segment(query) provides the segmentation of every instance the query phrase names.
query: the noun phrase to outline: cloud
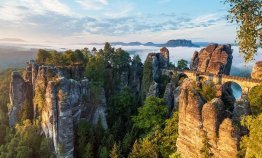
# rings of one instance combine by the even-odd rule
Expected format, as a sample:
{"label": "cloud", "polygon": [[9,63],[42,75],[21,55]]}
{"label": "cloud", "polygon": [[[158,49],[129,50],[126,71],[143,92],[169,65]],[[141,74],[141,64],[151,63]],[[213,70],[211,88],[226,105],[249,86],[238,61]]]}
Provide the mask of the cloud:
{"label": "cloud", "polygon": [[76,2],[80,4],[80,5],[86,9],[91,10],[99,10],[103,9],[107,4],[108,6],[108,0],[77,0]]}
{"label": "cloud", "polygon": [[24,21],[25,18],[32,15],[41,15],[45,14],[54,13],[64,15],[72,15],[72,13],[69,7],[63,4],[58,0],[20,0],[15,2],[13,1],[6,1],[0,9],[0,20],[11,21],[11,22],[15,21],[20,22]]}
{"label": "cloud", "polygon": [[[100,37],[105,36],[114,38],[119,37],[136,36],[145,34],[149,35],[150,34],[160,36],[160,33],[164,35],[164,32],[176,31],[189,29],[190,30],[197,30],[197,28],[208,28],[220,24],[225,24],[226,22],[224,15],[217,13],[208,14],[197,17],[192,17],[188,15],[178,16],[174,13],[161,13],[143,14],[135,11],[135,6],[129,2],[125,2],[109,3],[108,0],[77,0],[77,3],[80,4],[87,9],[91,7],[94,14],[90,14],[87,10],[87,14],[83,14],[79,17],[77,13],[72,12],[72,8],[65,4],[60,0],[21,0],[17,1],[7,1],[2,4],[0,2],[0,29],[4,32],[10,32],[10,34],[15,35],[21,33],[31,36],[50,36],[50,38],[55,37],[70,37],[82,35],[96,35]],[[103,10],[94,11],[96,9],[100,9],[102,6]],[[94,15],[99,12],[100,16]]]}

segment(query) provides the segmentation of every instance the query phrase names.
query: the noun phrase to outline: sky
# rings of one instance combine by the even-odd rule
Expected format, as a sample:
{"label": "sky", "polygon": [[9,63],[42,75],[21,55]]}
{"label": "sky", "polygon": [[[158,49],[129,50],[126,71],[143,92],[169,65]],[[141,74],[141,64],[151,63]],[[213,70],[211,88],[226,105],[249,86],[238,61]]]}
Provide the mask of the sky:
{"label": "sky", "polygon": [[163,43],[172,39],[187,39],[196,42],[205,42],[232,43],[235,41],[236,31],[236,25],[228,22],[226,18],[228,9],[222,0],[0,0],[0,41],[10,40],[10,38],[21,39],[27,42],[36,43],[73,43],[110,42],[117,42],[115,41],[129,42],[133,41]]}

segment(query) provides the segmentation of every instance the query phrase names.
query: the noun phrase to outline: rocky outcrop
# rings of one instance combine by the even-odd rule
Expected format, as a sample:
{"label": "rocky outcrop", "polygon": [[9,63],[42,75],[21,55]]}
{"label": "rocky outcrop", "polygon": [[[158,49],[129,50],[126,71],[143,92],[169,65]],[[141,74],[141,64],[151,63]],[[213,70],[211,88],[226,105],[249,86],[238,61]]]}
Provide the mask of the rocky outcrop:
{"label": "rocky outcrop", "polygon": [[27,84],[22,77],[19,72],[13,72],[11,75],[10,90],[9,94],[10,98],[10,102],[13,108],[9,109],[9,126],[14,127],[17,122],[19,122],[19,115],[22,107],[26,102],[26,93],[29,93],[24,91],[26,90]]}
{"label": "rocky outcrop", "polygon": [[163,98],[164,98],[165,101],[169,111],[169,115],[170,115],[173,109],[174,105],[174,100],[173,87],[172,83],[168,83],[166,86],[166,87]]}
{"label": "rocky outcrop", "polygon": [[180,91],[180,87],[176,87],[173,92],[173,97],[174,97],[173,101],[174,99],[174,103],[173,110],[176,111],[177,111],[179,106],[179,99]]}
{"label": "rocky outcrop", "polygon": [[[231,158],[237,157],[238,150],[239,136],[239,132],[235,126],[231,118],[228,118],[225,106],[223,102],[220,98],[215,98],[209,102],[206,103],[205,99],[194,89],[196,83],[189,79],[185,79],[181,87],[181,92],[179,98],[179,130],[178,128],[179,135],[177,141],[177,148],[182,158],[202,157],[203,150],[210,150],[208,151],[214,155],[211,157],[233,157]],[[209,149],[204,148],[204,143],[208,143]]]}
{"label": "rocky outcrop", "polygon": [[194,71],[197,71],[198,67],[199,58],[198,57],[199,54],[196,50],[193,55],[191,60],[190,69]]}
{"label": "rocky outcrop", "polygon": [[159,82],[159,79],[161,75],[161,70],[162,68],[166,68],[168,67],[169,59],[169,52],[167,48],[164,47],[160,49],[160,53],[149,53],[147,57],[147,61],[153,62],[152,63],[152,73],[153,79],[155,82]]}
{"label": "rocky outcrop", "polygon": [[165,65],[163,66],[168,67],[169,67],[169,50],[165,47],[164,47],[160,49],[160,53],[163,58],[164,62],[165,60]]}
{"label": "rocky outcrop", "polygon": [[169,59],[169,53],[168,49],[164,47],[160,49],[160,53],[149,53],[147,57],[146,62],[150,62],[148,63],[151,64],[152,72],[151,74],[147,74],[151,76],[142,76],[145,78],[151,78],[152,75],[152,81],[149,87],[146,91],[147,96],[159,96],[160,90],[160,78],[162,74],[162,73],[161,69],[166,68],[168,67]]}
{"label": "rocky outcrop", "polygon": [[233,94],[233,91],[231,87],[231,82],[229,82],[225,83],[223,86],[222,84],[221,96],[220,98],[222,99],[226,106],[226,109],[230,111],[231,112],[232,112],[234,108],[234,104],[236,100]]}
{"label": "rocky outcrop", "polygon": [[53,140],[55,150],[58,155],[65,157],[73,157],[74,145],[74,130],[76,125],[80,118],[82,109],[84,105],[84,101],[88,96],[88,80],[86,79],[80,82],[62,77],[58,78],[56,82],[52,81],[49,81],[46,89],[45,98],[45,105],[41,111],[41,119],[42,117],[41,125],[44,132],[46,136],[47,136]]}
{"label": "rocky outcrop", "polygon": [[[95,106],[96,108],[91,120],[92,124],[96,125],[97,124],[101,121],[101,124],[104,129],[107,129],[108,127],[106,117],[106,98],[104,89],[102,89],[98,98],[98,101],[96,105]],[[100,118],[101,120],[99,120]]]}
{"label": "rocky outcrop", "polygon": [[[13,72],[11,77],[10,92],[11,107],[9,115],[10,126],[13,126],[19,122],[19,114],[24,104],[34,107],[34,118],[40,120],[42,130],[46,137],[52,139],[56,155],[59,157],[73,157],[74,147],[74,131],[77,124],[85,112],[88,101],[90,99],[89,94],[89,84],[88,79],[82,78],[81,82],[66,77],[81,78],[82,73],[80,68],[75,68],[71,67],[62,69],[58,67],[48,66],[39,66],[32,61],[29,61],[25,70],[25,79],[17,72]],[[99,107],[105,107],[106,102],[104,92],[102,106]],[[102,110],[104,114],[102,118],[106,125],[105,116],[105,108]],[[101,108],[98,112],[98,116],[101,112]],[[82,118],[88,118],[86,115]],[[107,128],[107,125],[103,126]]]}
{"label": "rocky outcrop", "polygon": [[159,97],[159,87],[158,83],[154,82],[153,81],[153,85],[152,83],[151,86],[149,88],[147,95],[147,97],[151,96],[155,97]]}
{"label": "rocky outcrop", "polygon": [[200,136],[201,135],[202,121],[202,115],[201,111],[203,106],[205,103],[205,101],[199,93],[193,89],[194,82],[190,80],[186,79],[185,78],[184,82],[181,87],[181,92],[179,98],[179,126],[178,133],[179,135],[177,139],[177,149],[178,151],[181,155],[181,157],[186,158],[199,157],[201,148],[202,140]]}
{"label": "rocky outcrop", "polygon": [[262,79],[262,61],[260,61],[256,62],[256,63],[253,67],[251,75],[252,78],[257,79]]}
{"label": "rocky outcrop", "polygon": [[129,81],[129,86],[132,92],[135,94],[136,98],[139,98],[137,101],[137,104],[140,100],[139,99],[141,99],[142,91],[141,92],[142,86],[143,69],[143,64],[141,62],[133,61],[131,67],[130,66]]}
{"label": "rocky outcrop", "polygon": [[225,74],[229,76],[232,63],[233,56],[232,55],[231,45],[224,45],[212,44],[204,48],[200,50],[202,51],[198,52],[196,51],[193,56],[191,62],[191,66],[190,66],[192,70],[203,72],[207,72],[215,74]]}

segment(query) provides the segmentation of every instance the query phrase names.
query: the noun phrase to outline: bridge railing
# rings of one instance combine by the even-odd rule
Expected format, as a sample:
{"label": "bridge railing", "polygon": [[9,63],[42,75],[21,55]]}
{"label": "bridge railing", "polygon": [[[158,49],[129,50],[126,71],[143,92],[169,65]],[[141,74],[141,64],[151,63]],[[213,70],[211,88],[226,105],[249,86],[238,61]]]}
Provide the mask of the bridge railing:
{"label": "bridge railing", "polygon": [[245,77],[235,76],[226,75],[222,75],[222,78],[232,79],[242,81],[253,82],[258,83],[262,83],[262,80]]}

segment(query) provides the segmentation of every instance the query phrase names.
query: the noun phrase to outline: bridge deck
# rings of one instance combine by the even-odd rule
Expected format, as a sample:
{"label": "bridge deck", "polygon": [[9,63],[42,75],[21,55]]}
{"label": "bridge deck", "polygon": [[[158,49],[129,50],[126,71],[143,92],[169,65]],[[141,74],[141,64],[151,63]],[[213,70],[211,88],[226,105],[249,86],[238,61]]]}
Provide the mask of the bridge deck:
{"label": "bridge deck", "polygon": [[[222,78],[232,79],[233,80],[244,81],[256,83],[262,83],[262,80],[258,79],[254,79],[249,77],[246,77],[234,76],[221,74]],[[196,74],[208,76],[219,77],[219,75],[218,74],[214,74],[207,72],[202,72],[189,70],[185,70],[183,71],[172,68],[170,68],[166,70],[169,70],[174,71],[182,73],[186,73],[185,74],[187,73]]]}

